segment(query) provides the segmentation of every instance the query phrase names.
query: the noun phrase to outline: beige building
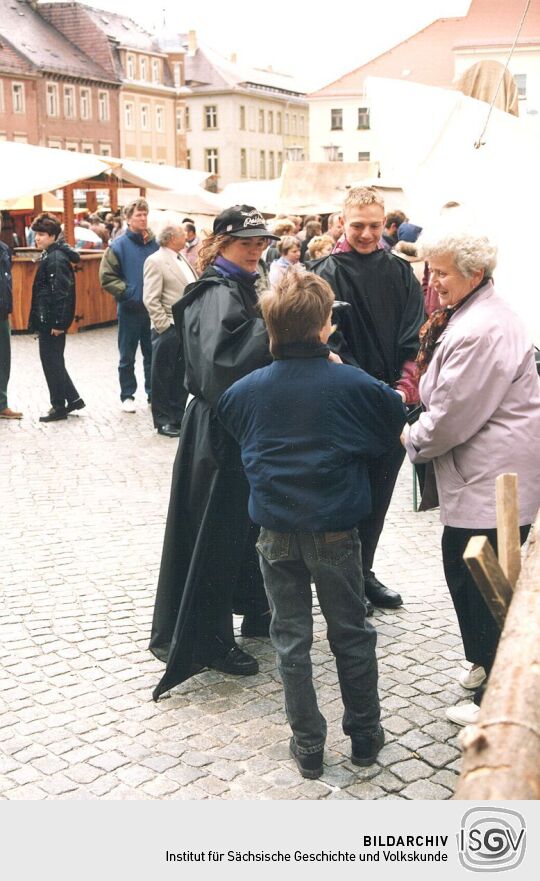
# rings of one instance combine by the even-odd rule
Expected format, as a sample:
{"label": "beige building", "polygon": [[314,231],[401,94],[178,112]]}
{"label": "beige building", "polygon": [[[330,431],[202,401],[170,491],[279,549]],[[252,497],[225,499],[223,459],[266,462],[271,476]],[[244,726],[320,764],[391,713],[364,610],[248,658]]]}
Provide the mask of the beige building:
{"label": "beige building", "polygon": [[271,179],[279,176],[283,162],[308,159],[309,148],[308,102],[291,77],[274,71],[242,67],[234,57],[228,60],[209,48],[197,46],[195,33],[191,32],[186,38],[179,37],[185,47],[185,82],[189,92],[186,96],[186,111],[184,120],[187,148],[187,167],[206,171],[215,176],[214,185],[220,189],[231,182],[250,179]]}
{"label": "beige building", "polygon": [[[364,160],[378,161],[378,150],[376,140],[370,126],[370,107],[365,92],[365,80],[370,76],[391,78],[447,88],[472,65],[482,60],[498,61],[505,66],[524,11],[524,0],[508,0],[503,4],[498,4],[495,15],[493,0],[472,0],[466,16],[438,20],[385,53],[308,96],[310,111],[310,158],[313,162],[326,160],[352,162]],[[509,65],[519,92],[519,114],[534,122],[540,112],[540,2],[533,2],[530,6]]]}

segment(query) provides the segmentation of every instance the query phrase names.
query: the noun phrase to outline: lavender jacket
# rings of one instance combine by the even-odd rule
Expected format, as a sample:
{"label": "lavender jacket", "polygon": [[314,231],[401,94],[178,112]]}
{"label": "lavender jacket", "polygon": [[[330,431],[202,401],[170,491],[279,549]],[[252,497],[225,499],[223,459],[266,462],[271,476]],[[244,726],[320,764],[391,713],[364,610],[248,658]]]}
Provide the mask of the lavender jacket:
{"label": "lavender jacket", "polygon": [[495,479],[500,473],[518,473],[520,525],[533,522],[540,503],[540,381],[536,371],[533,350],[524,325],[504,300],[498,297],[490,280],[453,316],[437,342],[433,358],[420,383],[420,396],[426,410],[412,427],[405,445],[411,461],[419,464],[433,459],[440,503],[441,520],[445,525],[464,528],[492,528],[496,527]]}

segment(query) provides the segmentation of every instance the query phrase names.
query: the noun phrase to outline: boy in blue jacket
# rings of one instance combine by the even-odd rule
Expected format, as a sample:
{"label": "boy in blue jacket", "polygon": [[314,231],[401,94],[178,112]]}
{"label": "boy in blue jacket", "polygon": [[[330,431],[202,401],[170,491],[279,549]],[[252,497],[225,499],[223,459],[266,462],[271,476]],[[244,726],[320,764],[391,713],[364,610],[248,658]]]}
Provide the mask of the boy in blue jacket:
{"label": "boy in blue jacket", "polygon": [[310,655],[313,633],[311,581],[315,583],[319,604],[326,621],[329,644],[335,658],[344,707],[343,730],[352,739],[352,763],[363,766],[373,763],[384,742],[377,687],[376,632],[366,618],[359,538],[354,524],[370,513],[371,505],[367,461],[384,453],[401,433],[407,415],[400,395],[360,369],[342,364],[326,345],[332,332],[331,313],[334,296],[329,284],[315,274],[288,272],[275,292],[263,294],[260,303],[269,334],[273,363],[240,379],[221,396],[217,408],[218,417],[240,445],[245,472],[250,485],[249,515],[261,528],[257,549],[271,612],[270,637],[277,654],[278,668],[284,685],[286,714],[293,733],[289,748],[302,776],[315,780],[322,774],[327,722],[319,711],[313,681]]}

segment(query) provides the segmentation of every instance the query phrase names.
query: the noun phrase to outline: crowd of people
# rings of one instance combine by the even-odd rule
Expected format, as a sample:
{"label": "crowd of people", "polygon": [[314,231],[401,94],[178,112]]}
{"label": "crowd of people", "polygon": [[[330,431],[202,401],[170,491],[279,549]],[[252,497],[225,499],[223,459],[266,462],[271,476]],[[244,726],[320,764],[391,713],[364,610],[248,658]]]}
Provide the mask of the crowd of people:
{"label": "crowd of people", "polygon": [[[236,205],[222,212],[205,238],[190,219],[163,227],[156,238],[148,226],[148,204],[139,198],[125,208],[126,230],[111,237],[101,262],[100,283],[117,299],[120,401],[124,413],[135,412],[135,357],[141,346],[145,387],[158,433],[178,440],[149,649],[167,665],[153,699],[207,667],[232,675],[256,675],[259,662],[234,639],[233,614],[242,615],[241,636],[270,638],[276,651],[291,731],[290,751],[303,777],[317,778],[323,770],[326,722],[318,707],[311,671],[313,581],[335,657],[344,709],[343,730],[350,739],[353,764],[371,765],[384,743],[377,687],[376,630],[367,619],[376,607],[395,609],[403,605],[402,595],[376,578],[373,563],[396,481],[406,453],[421,472],[426,507],[441,506],[443,567],[470,668],[459,681],[474,692],[474,701],[448,708],[447,717],[461,726],[476,721],[484,688],[494,662],[500,632],[462,558],[470,536],[484,533],[496,550],[495,478],[504,471],[519,474],[521,539],[524,543],[540,502],[540,385],[528,330],[494,288],[496,247],[478,231],[449,226],[424,231],[399,211],[386,213],[382,195],[372,186],[350,189],[341,212],[322,218],[277,217],[269,226],[254,206]],[[62,242],[60,224],[44,214],[32,224],[37,246],[44,250],[34,285],[30,326],[38,331],[41,361],[51,396],[51,410],[41,420],[54,422],[85,406],[64,365],[65,333],[73,317],[75,252]],[[0,248],[0,418],[21,418],[7,406],[10,289],[8,248]]]}

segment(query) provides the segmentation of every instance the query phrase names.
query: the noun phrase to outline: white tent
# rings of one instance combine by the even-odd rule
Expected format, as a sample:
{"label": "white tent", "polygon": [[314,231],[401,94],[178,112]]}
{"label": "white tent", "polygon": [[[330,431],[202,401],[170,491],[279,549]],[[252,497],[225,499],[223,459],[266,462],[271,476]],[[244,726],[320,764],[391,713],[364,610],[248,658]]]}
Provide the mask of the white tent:
{"label": "white tent", "polygon": [[384,173],[400,181],[407,198],[411,221],[426,227],[440,220],[441,209],[449,201],[461,203],[451,222],[485,233],[499,246],[499,257],[494,279],[499,293],[508,299],[527,324],[536,343],[540,344],[540,310],[538,306],[538,282],[531,279],[529,248],[526,237],[536,226],[537,207],[540,202],[540,176],[537,171],[540,152],[540,130],[528,121],[494,108],[480,147],[476,147],[486,123],[489,105],[454,91],[395,80],[370,78],[367,82],[371,111],[371,125],[378,144]]}

